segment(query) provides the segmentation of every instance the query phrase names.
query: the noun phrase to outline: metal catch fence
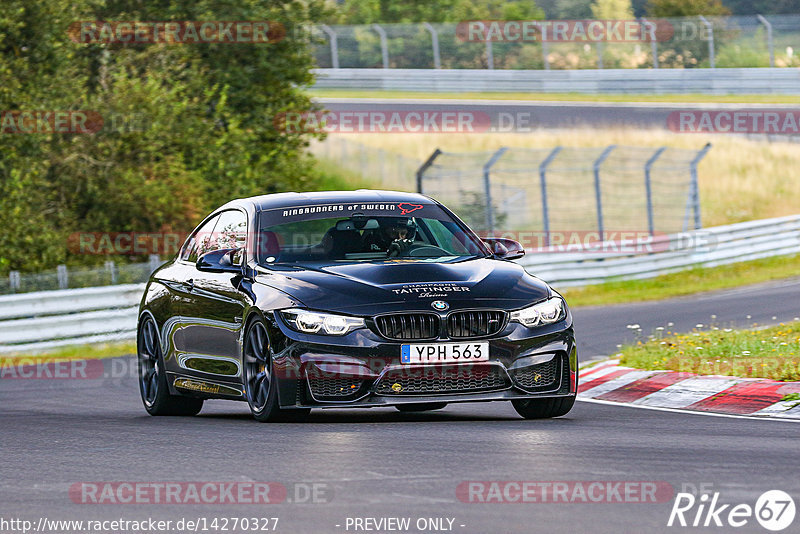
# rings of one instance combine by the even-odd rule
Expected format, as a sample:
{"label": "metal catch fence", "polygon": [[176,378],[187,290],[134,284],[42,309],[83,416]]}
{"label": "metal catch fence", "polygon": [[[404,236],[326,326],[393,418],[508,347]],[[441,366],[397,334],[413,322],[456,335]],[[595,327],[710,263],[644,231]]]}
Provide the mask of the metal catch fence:
{"label": "metal catch fence", "polygon": [[[622,68],[769,67],[798,67],[800,61],[800,14],[715,17],[697,16],[654,20],[638,19],[645,37],[631,42],[612,38],[592,40],[543,40],[538,38],[510,40],[497,33],[490,39],[472,39],[466,30],[470,21],[459,23],[421,23],[313,26],[311,32],[317,65],[322,68],[451,69],[541,69],[546,70]],[[529,21],[534,24],[567,23],[572,31],[576,22],[583,22],[587,27],[590,21]],[[486,35],[493,35],[488,26],[483,29]]]}
{"label": "metal catch fence", "polygon": [[482,233],[531,230],[542,232],[545,246],[549,246],[551,238],[557,232],[577,232],[596,231],[602,239],[610,232],[625,231],[645,232],[651,235],[697,229],[702,227],[699,200],[697,166],[710,148],[710,144],[697,151],[664,147],[658,149],[611,145],[604,148],[501,148],[495,151],[464,153],[443,152],[437,149],[419,169],[417,175],[417,190],[448,205],[473,228]]}
{"label": "metal catch fence", "polygon": [[0,295],[104,286],[126,284],[140,284],[146,282],[151,274],[162,262],[158,255],[152,255],[148,262],[124,264],[118,264],[113,261],[108,261],[101,267],[83,267],[69,268],[65,265],[60,265],[54,270],[37,273],[21,273],[17,271],[11,271],[8,276],[0,277]]}

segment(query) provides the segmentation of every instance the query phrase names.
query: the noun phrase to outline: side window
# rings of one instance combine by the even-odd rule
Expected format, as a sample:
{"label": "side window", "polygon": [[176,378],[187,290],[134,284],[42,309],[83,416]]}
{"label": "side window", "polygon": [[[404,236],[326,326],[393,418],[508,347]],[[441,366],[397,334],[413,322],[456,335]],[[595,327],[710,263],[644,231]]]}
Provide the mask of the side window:
{"label": "side window", "polygon": [[209,220],[194,232],[183,251],[181,255],[181,259],[193,263],[197,261],[198,257],[209,250],[209,243],[212,237],[215,226],[220,218],[220,216],[215,216]]}
{"label": "side window", "polygon": [[221,213],[219,221],[215,228],[211,244],[209,250],[240,248],[244,248],[246,244],[247,230],[247,219],[245,214],[237,210],[232,210]]}

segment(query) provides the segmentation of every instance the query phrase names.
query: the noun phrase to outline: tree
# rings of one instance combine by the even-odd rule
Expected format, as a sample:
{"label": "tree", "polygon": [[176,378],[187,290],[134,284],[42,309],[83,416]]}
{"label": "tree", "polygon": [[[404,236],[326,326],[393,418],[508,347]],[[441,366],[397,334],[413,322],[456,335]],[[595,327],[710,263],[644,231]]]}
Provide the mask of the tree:
{"label": "tree", "polygon": [[544,17],[544,13],[533,0],[490,0],[486,1],[474,0],[408,0],[401,2],[394,0],[346,0],[341,7],[336,21],[341,24],[402,23],[410,23],[429,22],[434,23],[489,19],[508,20],[537,20]]}
{"label": "tree", "polygon": [[648,16],[653,17],[684,17],[700,15],[711,16],[722,16],[729,15],[730,11],[724,6],[721,0],[649,0],[647,7]]}
{"label": "tree", "polygon": [[556,4],[557,17],[560,19],[569,19],[573,20],[580,19],[588,19],[592,17],[591,0],[562,0]]}
{"label": "tree", "polygon": [[[38,270],[63,262],[92,263],[104,258],[78,257],[67,248],[71,232],[136,232],[187,231],[210,209],[234,197],[315,187],[313,161],[305,151],[310,134],[283,131],[275,120],[283,111],[307,111],[313,105],[302,89],[312,83],[309,42],[300,28],[329,15],[323,0],[284,1],[272,0],[216,0],[143,2],[135,0],[5,0],[0,17],[0,110],[94,110],[104,118],[104,127],[96,133],[0,134],[0,261],[0,273],[9,269]],[[278,21],[286,28],[286,37],[273,44],[73,43],[66,30],[72,22],[88,20],[125,21]],[[111,124],[113,118],[123,118],[123,128]]]}
{"label": "tree", "polygon": [[633,18],[633,11],[630,0],[595,0],[591,6],[592,13],[595,19],[604,20],[629,20]]}

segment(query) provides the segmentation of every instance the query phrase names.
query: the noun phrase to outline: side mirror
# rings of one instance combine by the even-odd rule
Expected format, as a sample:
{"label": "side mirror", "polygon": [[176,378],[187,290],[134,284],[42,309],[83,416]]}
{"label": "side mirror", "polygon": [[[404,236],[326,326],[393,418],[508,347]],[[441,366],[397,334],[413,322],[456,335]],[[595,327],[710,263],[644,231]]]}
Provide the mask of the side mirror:
{"label": "side mirror", "polygon": [[201,256],[196,263],[196,267],[199,271],[217,273],[233,273],[240,274],[242,270],[241,260],[242,248],[234,249],[221,249],[209,252]]}
{"label": "side mirror", "polygon": [[517,259],[525,255],[525,252],[522,246],[519,242],[505,238],[485,238],[484,241],[489,247],[497,259],[512,260]]}

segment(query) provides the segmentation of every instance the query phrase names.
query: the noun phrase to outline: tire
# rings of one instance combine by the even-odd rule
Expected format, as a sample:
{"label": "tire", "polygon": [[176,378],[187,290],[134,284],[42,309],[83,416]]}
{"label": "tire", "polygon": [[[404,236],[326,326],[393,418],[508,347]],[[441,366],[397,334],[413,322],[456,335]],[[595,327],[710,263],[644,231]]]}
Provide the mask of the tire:
{"label": "tire", "polygon": [[202,410],[203,400],[193,398],[170,395],[160,344],[154,319],[147,314],[140,323],[137,334],[137,356],[139,372],[139,385],[141,398],[146,411],[153,416],[192,416],[197,414]]}
{"label": "tire", "polygon": [[526,419],[536,419],[551,418],[566,415],[572,408],[575,402],[575,396],[566,397],[535,399],[527,399],[513,400],[512,403],[517,413]]}
{"label": "tire", "polygon": [[260,319],[255,319],[250,323],[245,334],[242,357],[244,372],[244,386],[246,399],[255,420],[259,422],[284,422],[301,421],[309,415],[311,409],[292,409],[284,410],[280,409],[278,401],[277,383],[274,378],[271,346],[269,338],[264,322]]}
{"label": "tire", "polygon": [[443,408],[447,406],[447,403],[443,402],[439,403],[424,403],[408,404],[396,405],[395,408],[399,411],[405,413],[418,412],[438,410]]}

